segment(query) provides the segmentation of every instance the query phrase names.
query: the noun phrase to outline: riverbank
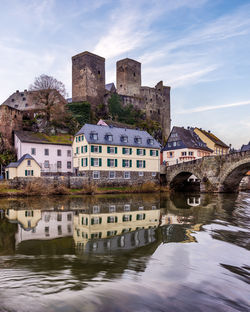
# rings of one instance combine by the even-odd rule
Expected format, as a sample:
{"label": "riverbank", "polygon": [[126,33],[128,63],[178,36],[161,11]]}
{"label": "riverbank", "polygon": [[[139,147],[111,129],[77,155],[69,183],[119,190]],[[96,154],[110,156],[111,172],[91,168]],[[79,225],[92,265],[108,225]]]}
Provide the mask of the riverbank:
{"label": "riverbank", "polygon": [[84,186],[83,188],[77,189],[68,188],[63,185],[57,184],[52,185],[48,185],[39,179],[38,181],[28,182],[24,187],[20,188],[13,188],[13,186],[7,182],[1,182],[0,187],[0,197],[15,197],[38,196],[63,195],[84,195],[107,194],[116,194],[139,193],[155,193],[167,190],[165,188],[152,182],[146,182],[141,184],[129,186],[110,186],[102,187],[91,184]]}

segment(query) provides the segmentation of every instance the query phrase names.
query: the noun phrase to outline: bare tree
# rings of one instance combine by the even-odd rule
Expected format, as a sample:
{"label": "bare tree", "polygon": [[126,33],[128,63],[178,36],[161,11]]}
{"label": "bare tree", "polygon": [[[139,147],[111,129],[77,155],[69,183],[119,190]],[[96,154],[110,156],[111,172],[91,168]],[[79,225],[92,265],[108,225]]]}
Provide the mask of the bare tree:
{"label": "bare tree", "polygon": [[67,94],[65,86],[61,81],[59,81],[55,78],[54,77],[43,74],[38,77],[35,78],[34,84],[31,84],[29,90],[31,91],[50,90],[57,90],[65,99],[67,95]]}
{"label": "bare tree", "polygon": [[34,83],[30,86],[29,91],[33,91],[32,93],[33,101],[37,103],[40,107],[45,109],[46,119],[48,122],[54,120],[52,119],[57,119],[56,114],[57,116],[60,112],[64,114],[66,102],[65,98],[67,95],[65,87],[63,83],[59,81],[55,78],[51,76],[45,75],[44,74],[36,77]]}

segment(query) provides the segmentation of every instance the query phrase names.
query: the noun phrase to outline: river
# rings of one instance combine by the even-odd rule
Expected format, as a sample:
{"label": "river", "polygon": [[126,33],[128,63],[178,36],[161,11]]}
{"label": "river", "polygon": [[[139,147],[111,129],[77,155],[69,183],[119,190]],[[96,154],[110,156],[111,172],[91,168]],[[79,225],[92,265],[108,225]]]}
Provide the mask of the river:
{"label": "river", "polygon": [[179,193],[171,196],[162,194],[110,195],[40,198],[0,199],[0,311],[16,312],[97,311],[117,312],[122,311],[172,311],[250,311],[250,193],[208,195],[202,194],[191,195]]}

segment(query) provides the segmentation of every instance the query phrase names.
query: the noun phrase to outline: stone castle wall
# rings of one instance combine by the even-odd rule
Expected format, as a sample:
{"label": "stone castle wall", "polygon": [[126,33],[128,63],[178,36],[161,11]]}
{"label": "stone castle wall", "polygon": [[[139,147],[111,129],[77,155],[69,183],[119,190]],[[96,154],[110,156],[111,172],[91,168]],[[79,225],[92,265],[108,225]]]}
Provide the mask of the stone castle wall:
{"label": "stone castle wall", "polygon": [[0,129],[1,139],[3,142],[3,148],[8,149],[12,149],[12,148],[14,144],[13,139],[14,141],[14,137],[13,135],[14,131],[22,130],[22,126],[23,114],[22,112],[16,109],[9,107],[6,105],[1,105],[0,108]]}

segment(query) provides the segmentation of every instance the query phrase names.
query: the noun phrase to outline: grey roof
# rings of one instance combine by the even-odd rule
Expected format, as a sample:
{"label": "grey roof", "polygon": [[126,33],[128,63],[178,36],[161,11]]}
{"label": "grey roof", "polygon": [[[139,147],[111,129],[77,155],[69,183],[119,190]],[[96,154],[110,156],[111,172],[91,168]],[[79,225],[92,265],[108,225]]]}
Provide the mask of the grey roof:
{"label": "grey roof", "polygon": [[27,159],[28,161],[28,159],[33,160],[40,166],[33,157],[29,154],[25,154],[16,162],[12,162],[5,168],[17,168],[23,161]]}
{"label": "grey roof", "polygon": [[109,91],[111,91],[113,87],[115,90],[115,86],[114,83],[108,83],[110,84],[105,84],[105,89]]}
{"label": "grey roof", "polygon": [[[194,131],[194,129],[186,129],[183,127],[178,127],[174,126],[169,136],[166,144],[164,148],[163,147],[163,151],[177,149],[188,148],[199,149],[211,152],[213,152],[214,151],[207,147],[206,143],[204,143]],[[178,142],[177,141],[181,142],[179,146],[177,146],[173,147],[171,143],[171,147],[168,146],[168,143],[174,142]]]}
{"label": "grey roof", "polygon": [[248,151],[250,150],[250,142],[246,145],[242,145],[241,149],[240,150],[241,152]]}
{"label": "grey roof", "polygon": [[[88,143],[94,144],[116,145],[120,146],[143,147],[154,148],[158,149],[161,147],[158,141],[155,140],[148,132],[134,129],[121,128],[109,126],[105,126],[89,124],[85,124],[81,129],[76,135],[84,134]],[[113,141],[109,141],[104,137],[109,133],[113,135]],[[98,135],[98,140],[92,139],[91,134],[96,132]],[[121,141],[121,136],[128,136],[128,142]],[[135,142],[135,137],[140,137],[142,142],[141,144]],[[153,140],[153,145],[148,142],[149,138]]]}

